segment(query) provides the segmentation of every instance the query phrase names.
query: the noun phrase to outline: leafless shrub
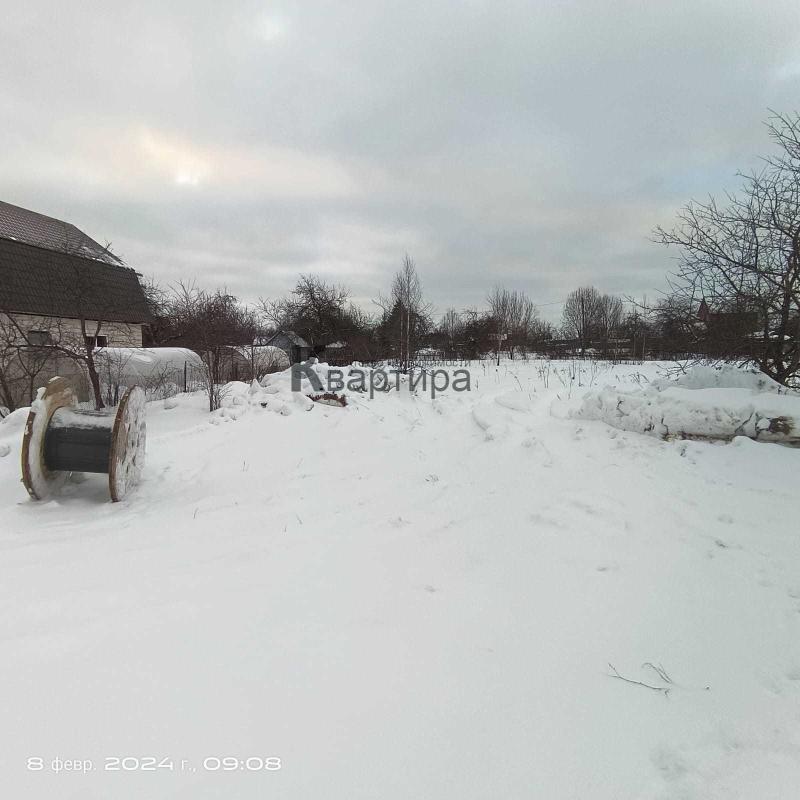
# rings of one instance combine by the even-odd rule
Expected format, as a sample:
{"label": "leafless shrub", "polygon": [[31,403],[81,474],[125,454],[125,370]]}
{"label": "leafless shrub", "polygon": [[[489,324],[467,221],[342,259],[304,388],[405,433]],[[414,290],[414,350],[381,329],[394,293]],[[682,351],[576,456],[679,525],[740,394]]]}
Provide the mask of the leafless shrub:
{"label": "leafless shrub", "polygon": [[199,289],[192,285],[180,284],[171,299],[170,313],[175,327],[180,330],[183,339],[202,359],[203,367],[197,376],[199,383],[208,396],[209,410],[213,411],[220,407],[224,396],[225,369],[231,358],[230,349],[252,344],[258,329],[254,314],[239,303],[235,297],[222,290],[211,292]]}

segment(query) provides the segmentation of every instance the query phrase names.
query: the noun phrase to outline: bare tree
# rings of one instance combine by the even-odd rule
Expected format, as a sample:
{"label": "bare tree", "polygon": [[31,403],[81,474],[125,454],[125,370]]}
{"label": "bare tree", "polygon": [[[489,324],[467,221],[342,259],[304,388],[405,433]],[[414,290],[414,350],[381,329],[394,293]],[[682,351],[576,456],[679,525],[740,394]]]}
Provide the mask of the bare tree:
{"label": "bare tree", "polygon": [[548,347],[549,343],[554,337],[554,329],[552,324],[536,317],[532,322],[529,333],[528,345],[532,350],[541,351]]}
{"label": "bare tree", "polygon": [[495,329],[493,333],[495,355],[499,366],[501,342],[502,337],[508,337],[509,333],[512,300],[510,291],[496,286],[487,297],[487,303],[489,307],[489,316]]}
{"label": "bare tree", "polygon": [[526,348],[529,343],[536,319],[536,308],[526,293],[497,286],[488,294],[487,301],[490,309],[490,313],[496,324],[498,334],[506,334],[506,345],[512,360],[516,350]]}
{"label": "bare tree", "polygon": [[451,307],[444,314],[439,322],[438,331],[444,338],[449,350],[454,351],[465,330],[465,324],[461,314],[456,309]]}
{"label": "bare tree", "polygon": [[775,115],[768,123],[769,134],[779,148],[778,154],[765,160],[762,170],[742,176],[740,191],[726,195],[724,201],[690,202],[679,214],[677,226],[671,230],[656,229],[656,241],[679,250],[679,262],[669,284],[681,307],[696,315],[701,309],[705,329],[704,348],[717,358],[734,358],[753,363],[781,384],[796,382],[800,365],[800,117]]}
{"label": "bare tree", "polygon": [[179,332],[175,329],[174,322],[171,317],[172,303],[170,291],[166,289],[157,282],[152,276],[140,282],[151,316],[151,320],[146,329],[146,346],[162,346],[167,345],[173,339],[179,337]]}
{"label": "bare tree", "polygon": [[410,368],[414,351],[422,334],[430,328],[431,323],[430,318],[431,308],[429,304],[424,302],[421,282],[413,260],[406,253],[401,267],[393,278],[390,294],[388,298],[381,296],[374,302],[382,308],[384,317],[382,325],[384,333],[396,349],[401,370],[406,371]]}
{"label": "bare tree", "polygon": [[595,329],[605,355],[608,351],[612,339],[616,338],[620,331],[622,325],[624,308],[621,298],[611,295],[603,294],[599,299],[597,306]]}
{"label": "bare tree", "polygon": [[266,322],[275,329],[293,330],[303,337],[313,347],[341,338],[345,338],[355,330],[349,304],[349,290],[342,286],[328,283],[315,275],[301,275],[289,297],[271,301],[261,298],[259,309]]}
{"label": "bare tree", "polygon": [[20,337],[13,319],[7,315],[0,313],[0,405],[12,411],[16,409],[19,398],[33,398],[35,380],[46,364],[46,358],[42,359],[40,350],[28,346],[26,341]]}
{"label": "bare tree", "polygon": [[[110,305],[106,309],[86,305],[84,293],[89,279],[80,267],[76,266],[69,291],[74,295],[77,317],[44,317],[27,314],[19,314],[9,309],[0,309],[3,320],[3,339],[13,347],[16,356],[14,365],[18,376],[25,376],[30,382],[27,394],[32,397],[33,383],[46,367],[61,358],[73,363],[83,371],[88,380],[96,409],[104,408],[100,378],[95,356],[107,326],[107,317],[117,315]],[[33,322],[35,329],[30,329]]]}
{"label": "bare tree", "polygon": [[177,330],[181,331],[182,340],[200,355],[204,366],[202,380],[209,399],[209,410],[213,411],[221,406],[226,367],[234,355],[235,348],[252,344],[257,328],[257,324],[253,312],[239,304],[236,298],[223,290],[209,291],[199,289],[192,285],[181,283],[176,289],[171,300],[170,315]]}
{"label": "bare tree", "polygon": [[406,253],[403,261],[403,265],[394,278],[391,292],[393,300],[400,310],[400,360],[402,369],[407,369],[410,361],[411,333],[411,315],[416,312],[422,300],[422,293],[421,284],[414,263]]}
{"label": "bare tree", "polygon": [[0,317],[0,408],[12,411],[16,409],[16,397],[11,385],[12,378],[11,365],[13,361],[15,353],[12,340],[5,336],[4,326],[2,317]]}
{"label": "bare tree", "polygon": [[565,337],[577,339],[582,354],[591,342],[596,327],[601,297],[597,289],[591,286],[578,288],[569,294],[565,303],[562,314],[562,326]]}

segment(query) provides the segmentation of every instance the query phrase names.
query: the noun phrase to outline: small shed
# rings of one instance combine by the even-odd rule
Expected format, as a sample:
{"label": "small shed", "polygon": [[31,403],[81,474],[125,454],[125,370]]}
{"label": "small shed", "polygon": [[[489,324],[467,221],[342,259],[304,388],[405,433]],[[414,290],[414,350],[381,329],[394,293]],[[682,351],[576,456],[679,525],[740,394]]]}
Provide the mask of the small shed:
{"label": "small shed", "polygon": [[279,330],[263,342],[263,345],[277,347],[285,351],[291,364],[298,363],[306,360],[312,355],[312,348],[304,339],[293,331],[289,331]]}

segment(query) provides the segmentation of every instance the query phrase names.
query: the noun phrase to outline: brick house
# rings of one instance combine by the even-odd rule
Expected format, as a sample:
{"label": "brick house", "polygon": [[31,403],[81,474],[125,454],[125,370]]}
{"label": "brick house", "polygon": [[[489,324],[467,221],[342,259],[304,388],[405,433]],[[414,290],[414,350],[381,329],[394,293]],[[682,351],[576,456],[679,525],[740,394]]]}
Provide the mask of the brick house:
{"label": "brick house", "polygon": [[142,347],[143,329],[151,318],[138,274],[100,244],[71,224],[0,201],[0,406],[12,407],[27,404],[31,398],[31,391],[56,374],[71,377],[82,399],[88,395],[81,358],[70,357],[70,352],[79,355],[88,347]]}

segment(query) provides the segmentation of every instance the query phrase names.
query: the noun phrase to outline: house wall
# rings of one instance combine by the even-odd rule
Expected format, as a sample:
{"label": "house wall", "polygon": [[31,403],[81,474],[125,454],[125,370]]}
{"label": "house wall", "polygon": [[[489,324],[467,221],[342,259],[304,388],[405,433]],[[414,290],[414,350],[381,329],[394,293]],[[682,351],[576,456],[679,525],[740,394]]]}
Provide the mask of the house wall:
{"label": "house wall", "polygon": [[[59,376],[66,379],[75,391],[80,401],[84,402],[90,399],[90,385],[82,365],[57,350],[43,347],[16,349],[22,343],[9,322],[9,317],[0,313],[0,365],[10,392],[12,404],[18,407],[29,405],[37,388],[46,384],[52,377]],[[81,326],[79,320],[15,314],[14,322],[25,331],[38,330],[49,332],[54,342],[60,342],[77,350],[82,344]],[[99,334],[107,337],[109,347],[142,347],[143,328],[141,324],[109,322],[100,326]],[[86,326],[87,334],[95,335],[96,321],[89,321]],[[32,364],[41,365],[33,380],[28,376]],[[7,403],[0,397],[0,406]]]}
{"label": "house wall", "polygon": [[[81,342],[81,325],[79,320],[71,319],[46,317],[23,314],[15,314],[14,319],[18,326],[28,331],[33,330],[41,330],[50,331],[54,340],[68,341],[73,344]],[[100,325],[99,335],[105,335],[108,339],[108,346],[121,347],[141,347],[143,343],[143,325],[134,323],[104,322]],[[86,325],[87,334],[94,335],[97,324],[97,320],[87,320]],[[0,314],[0,320],[7,325],[8,316]]]}
{"label": "house wall", "polygon": [[267,344],[280,348],[288,353],[292,347],[292,343],[288,337],[281,333],[279,333],[268,340]]}

